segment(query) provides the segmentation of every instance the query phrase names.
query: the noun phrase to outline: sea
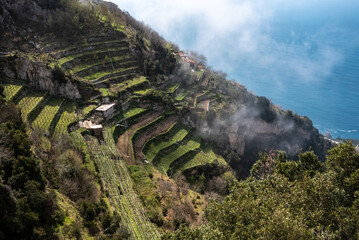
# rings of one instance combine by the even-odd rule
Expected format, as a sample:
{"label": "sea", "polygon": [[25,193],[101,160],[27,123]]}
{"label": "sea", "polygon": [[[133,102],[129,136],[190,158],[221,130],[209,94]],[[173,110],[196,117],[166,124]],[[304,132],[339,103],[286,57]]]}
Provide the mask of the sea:
{"label": "sea", "polygon": [[[272,10],[270,20],[262,23],[267,25],[260,31],[252,31],[250,24],[245,29],[245,24],[238,28],[238,34],[232,28],[227,36],[225,32],[219,32],[218,36],[225,35],[217,41],[209,41],[213,36],[204,35],[210,32],[211,26],[219,25],[225,16],[218,10],[218,22],[209,23],[205,21],[200,21],[199,16],[205,16],[205,13],[176,18],[172,24],[172,18],[165,16],[166,11],[162,11],[164,27],[156,16],[150,17],[143,15],[147,10],[132,4],[126,9],[126,1],[115,0],[136,18],[144,21],[157,31],[165,38],[178,44],[181,49],[198,51],[207,57],[209,65],[214,69],[222,70],[228,74],[227,78],[240,82],[256,95],[264,96],[280,107],[308,117],[312,120],[313,124],[322,134],[330,133],[332,137],[359,139],[359,0],[303,0],[303,4],[299,4],[294,7],[283,6]],[[255,51],[246,51],[246,46],[237,47],[236,35],[250,39],[237,44],[248,45],[248,50],[252,45],[250,41],[259,41],[254,44]],[[227,17],[240,18],[242,14],[238,13]],[[265,2],[270,9],[270,0]],[[187,11],[177,10],[185,15]],[[258,38],[250,35],[259,34]],[[228,0],[223,3],[232,2]]]}
{"label": "sea", "polygon": [[[318,54],[316,51],[321,45],[325,45],[339,55],[338,60],[330,66],[329,70],[313,79],[307,80],[305,74],[294,74],[286,69],[279,67],[275,68],[271,64],[258,66],[249,61],[244,61],[234,69],[229,69],[228,76],[239,81],[256,94],[268,97],[274,103],[285,109],[289,109],[301,115],[308,116],[312,121],[314,126],[323,134],[330,133],[332,137],[359,139],[359,4],[345,6],[341,9],[327,7],[321,12],[314,10],[283,12],[277,13],[276,20],[271,32],[271,37],[280,43],[288,47],[283,53],[283,59],[315,59]],[[312,63],[326,68],[326,62],[319,62],[325,58],[316,60]],[[274,84],[270,76],[274,76],[279,84]],[[310,45],[308,49],[303,49],[302,45]],[[309,72],[312,66],[307,66]],[[296,44],[291,43],[296,40]],[[322,30],[327,28],[331,30]]]}

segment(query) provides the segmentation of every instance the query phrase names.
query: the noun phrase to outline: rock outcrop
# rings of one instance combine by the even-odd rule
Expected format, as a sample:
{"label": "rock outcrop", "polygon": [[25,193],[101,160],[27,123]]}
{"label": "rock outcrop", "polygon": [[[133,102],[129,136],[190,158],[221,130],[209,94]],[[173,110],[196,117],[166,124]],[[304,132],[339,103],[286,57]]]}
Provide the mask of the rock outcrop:
{"label": "rock outcrop", "polygon": [[3,68],[2,70],[3,74],[9,78],[18,79],[28,81],[29,85],[36,88],[47,91],[52,95],[56,95],[63,96],[72,100],[81,98],[81,95],[77,85],[69,79],[62,77],[58,77],[55,71],[41,62],[34,62],[25,57],[9,57],[4,60]]}

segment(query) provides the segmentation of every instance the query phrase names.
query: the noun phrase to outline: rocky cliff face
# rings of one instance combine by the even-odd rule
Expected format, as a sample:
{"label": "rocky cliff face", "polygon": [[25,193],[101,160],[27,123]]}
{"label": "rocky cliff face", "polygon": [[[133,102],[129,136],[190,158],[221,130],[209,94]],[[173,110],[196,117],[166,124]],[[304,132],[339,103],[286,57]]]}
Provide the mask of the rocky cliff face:
{"label": "rocky cliff face", "polygon": [[185,118],[185,123],[197,129],[200,135],[205,139],[213,143],[225,157],[229,152],[235,152],[241,160],[232,163],[232,167],[238,172],[240,177],[245,177],[249,172],[250,167],[258,158],[260,152],[275,150],[281,150],[286,152],[289,157],[293,158],[302,150],[304,151],[310,148],[323,160],[325,159],[325,153],[330,147],[330,143],[323,138],[313,126],[311,121],[307,117],[303,117],[283,111],[274,113],[273,120],[262,119],[260,110],[256,106],[241,105],[234,114],[224,117],[214,114],[209,113],[205,114],[192,111],[187,113]]}
{"label": "rocky cliff face", "polygon": [[40,7],[34,0],[0,0],[0,27],[5,28],[16,30],[15,21],[18,19],[26,19],[30,21],[37,22],[47,22],[48,16],[48,12]]}
{"label": "rocky cliff face", "polygon": [[31,86],[43,90],[48,91],[52,95],[56,95],[63,96],[72,100],[81,98],[81,95],[77,85],[70,80],[64,77],[60,78],[56,76],[56,72],[52,69],[43,63],[39,62],[34,62],[25,57],[9,57],[2,61],[4,62],[1,70],[4,75],[10,78],[24,80],[28,81]]}

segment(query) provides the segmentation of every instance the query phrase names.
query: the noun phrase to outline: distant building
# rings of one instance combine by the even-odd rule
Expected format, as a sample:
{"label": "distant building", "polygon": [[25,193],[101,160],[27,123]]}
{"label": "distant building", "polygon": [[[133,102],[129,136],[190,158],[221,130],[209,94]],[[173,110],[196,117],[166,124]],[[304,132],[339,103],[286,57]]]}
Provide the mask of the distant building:
{"label": "distant building", "polygon": [[100,115],[106,119],[112,118],[114,116],[115,110],[115,105],[117,104],[113,103],[110,103],[112,104],[104,104],[99,107],[95,109],[95,112]]}
{"label": "distant building", "polygon": [[84,121],[79,123],[80,127],[85,128],[93,135],[96,136],[102,136],[102,134],[103,126],[101,125],[93,124],[92,121],[88,120],[86,120]]}
{"label": "distant building", "polygon": [[194,68],[197,63],[196,61],[186,58],[183,59],[186,64],[189,64],[187,65],[191,68]]}

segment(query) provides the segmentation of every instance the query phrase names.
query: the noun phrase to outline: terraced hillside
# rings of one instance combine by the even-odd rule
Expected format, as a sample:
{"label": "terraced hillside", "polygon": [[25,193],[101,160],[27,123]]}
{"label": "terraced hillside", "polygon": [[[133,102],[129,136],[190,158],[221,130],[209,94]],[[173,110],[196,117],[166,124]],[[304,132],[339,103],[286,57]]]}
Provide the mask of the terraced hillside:
{"label": "terraced hillside", "polygon": [[125,131],[118,139],[117,145],[119,150],[120,156],[124,158],[128,163],[132,164],[135,162],[133,146],[132,139],[136,132],[145,127],[148,125],[152,124],[162,119],[163,117],[160,112],[151,112],[139,118],[138,122],[134,124]]}
{"label": "terraced hillside", "polygon": [[112,35],[96,36],[88,36],[85,41],[76,41],[65,47],[62,43],[51,43],[42,48],[43,52],[48,54],[54,58],[56,63],[64,70],[68,71],[82,81],[87,83],[94,84],[103,83],[101,82],[116,83],[123,82],[134,77],[141,71],[137,60],[131,55],[127,38],[124,34],[117,33]]}
{"label": "terraced hillside", "polygon": [[[99,174],[100,174],[104,189],[108,192],[111,204],[116,212],[120,214],[126,226],[132,235],[132,239],[147,240],[154,240],[159,239],[159,234],[154,225],[149,220],[145,214],[145,212],[141,203],[133,189],[133,183],[125,165],[124,161],[119,158],[116,147],[110,132],[108,128],[104,133],[105,140],[100,144],[97,139],[89,137],[86,141],[86,143],[99,169]],[[76,138],[81,140],[83,137],[79,134],[74,132]]]}
{"label": "terraced hillside", "polygon": [[45,92],[32,90],[22,85],[3,83],[5,99],[14,101],[20,109],[24,121],[28,121],[34,129],[38,129],[50,135],[51,135],[55,132],[59,134],[67,133],[67,126],[72,123],[77,121],[76,107],[75,104],[63,98],[55,97],[49,95]]}

